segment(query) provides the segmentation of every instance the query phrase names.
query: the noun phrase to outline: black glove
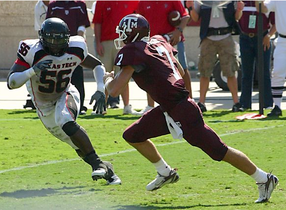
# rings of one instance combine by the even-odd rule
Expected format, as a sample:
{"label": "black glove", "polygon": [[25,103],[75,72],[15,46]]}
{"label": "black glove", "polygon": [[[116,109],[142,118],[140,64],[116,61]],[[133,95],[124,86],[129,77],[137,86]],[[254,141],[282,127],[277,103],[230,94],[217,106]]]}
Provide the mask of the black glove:
{"label": "black glove", "polygon": [[38,75],[43,71],[47,71],[53,61],[51,60],[44,60],[42,61],[37,63],[32,67],[37,75]]}
{"label": "black glove", "polygon": [[90,106],[95,100],[95,105],[93,107],[93,112],[96,112],[96,114],[105,114],[106,112],[105,95],[104,93],[100,91],[96,91],[92,96],[90,100]]}

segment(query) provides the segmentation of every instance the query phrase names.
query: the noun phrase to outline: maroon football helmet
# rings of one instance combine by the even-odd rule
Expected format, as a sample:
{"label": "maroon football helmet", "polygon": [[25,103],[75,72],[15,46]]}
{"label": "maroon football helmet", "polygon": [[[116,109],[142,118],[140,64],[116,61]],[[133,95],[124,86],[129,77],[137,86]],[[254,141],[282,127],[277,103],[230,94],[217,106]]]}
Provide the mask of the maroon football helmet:
{"label": "maroon football helmet", "polygon": [[121,49],[123,46],[122,42],[125,44],[131,43],[137,41],[148,41],[150,37],[150,29],[149,24],[145,17],[141,15],[137,14],[130,14],[122,18],[119,24],[116,28],[116,33],[120,34],[119,35],[119,38],[115,39],[114,42],[116,49]]}

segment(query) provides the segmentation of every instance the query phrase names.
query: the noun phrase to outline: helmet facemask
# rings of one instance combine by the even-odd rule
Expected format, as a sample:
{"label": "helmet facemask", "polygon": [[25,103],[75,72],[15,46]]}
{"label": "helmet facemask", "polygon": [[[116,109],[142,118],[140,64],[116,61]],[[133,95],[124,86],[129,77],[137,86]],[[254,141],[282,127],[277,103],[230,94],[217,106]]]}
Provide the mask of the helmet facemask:
{"label": "helmet facemask", "polygon": [[122,30],[118,25],[116,28],[116,32],[119,36],[118,38],[114,39],[114,44],[116,49],[120,49],[124,47],[123,46],[126,44],[124,42],[127,38],[127,36],[125,32],[126,28],[126,26],[122,27],[124,28]]}

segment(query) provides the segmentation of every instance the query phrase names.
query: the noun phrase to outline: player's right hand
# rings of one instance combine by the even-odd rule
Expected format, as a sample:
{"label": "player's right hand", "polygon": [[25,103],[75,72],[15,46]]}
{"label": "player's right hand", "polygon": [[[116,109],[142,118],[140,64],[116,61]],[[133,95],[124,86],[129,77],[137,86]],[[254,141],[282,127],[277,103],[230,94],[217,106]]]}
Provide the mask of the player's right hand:
{"label": "player's right hand", "polygon": [[52,60],[44,60],[42,61],[41,61],[37,63],[32,67],[37,75],[41,74],[40,73],[40,72],[45,71],[47,71],[51,64],[52,64]]}
{"label": "player's right hand", "polygon": [[92,96],[90,100],[90,106],[95,100],[95,103],[93,107],[93,111],[92,114],[96,114],[97,116],[97,114],[102,115],[106,114],[106,108],[105,99],[105,95],[104,93],[100,91],[96,91]]}

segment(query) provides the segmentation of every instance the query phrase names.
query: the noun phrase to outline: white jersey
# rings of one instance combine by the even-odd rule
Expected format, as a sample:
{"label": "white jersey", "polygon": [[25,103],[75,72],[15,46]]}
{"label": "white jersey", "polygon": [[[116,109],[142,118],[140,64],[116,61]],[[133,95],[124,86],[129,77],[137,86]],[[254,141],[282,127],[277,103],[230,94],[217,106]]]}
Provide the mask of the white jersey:
{"label": "white jersey", "polygon": [[26,83],[27,89],[31,95],[36,107],[44,109],[48,109],[57,101],[70,85],[71,77],[76,67],[81,64],[83,60],[87,57],[87,46],[83,37],[79,36],[70,36],[69,46],[66,53],[60,57],[49,55],[44,51],[42,46],[39,41],[39,39],[34,39],[24,40],[20,42],[19,47],[18,54],[18,58],[26,63],[31,67],[37,63],[44,60],[52,60],[51,68],[46,71],[41,72],[39,76],[35,75],[31,77],[29,81]]}
{"label": "white jersey", "polygon": [[278,34],[279,33],[283,35],[286,35],[286,12],[285,14],[286,6],[286,2],[284,1],[278,1],[266,0],[264,3],[267,8],[269,12],[271,11],[275,12],[275,23]]}

